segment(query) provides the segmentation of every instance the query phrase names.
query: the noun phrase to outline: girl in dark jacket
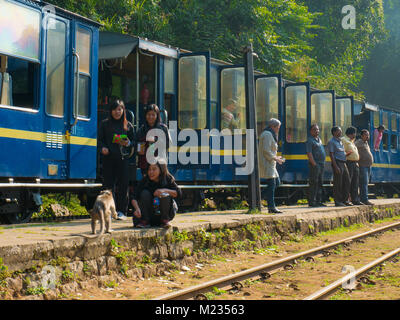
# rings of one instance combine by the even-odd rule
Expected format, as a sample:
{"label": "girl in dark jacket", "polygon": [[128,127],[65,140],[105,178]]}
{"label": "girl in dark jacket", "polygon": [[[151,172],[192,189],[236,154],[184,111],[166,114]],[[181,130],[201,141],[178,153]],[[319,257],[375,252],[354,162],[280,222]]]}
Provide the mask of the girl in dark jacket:
{"label": "girl in dark jacket", "polygon": [[178,208],[174,199],[180,198],[182,194],[180,189],[176,183],[174,178],[169,172],[167,168],[167,164],[164,159],[158,158],[155,164],[150,164],[147,171],[147,175],[141,180],[136,188],[131,202],[134,208],[133,221],[135,227],[144,228],[152,225],[157,226],[162,226],[165,228],[169,228],[170,226],[169,222],[174,218]]}
{"label": "girl in dark jacket", "polygon": [[116,209],[118,213],[118,219],[122,220],[126,219],[126,214],[128,206],[128,185],[129,181],[128,168],[128,161],[126,149],[133,148],[134,133],[132,124],[126,120],[126,111],[125,106],[122,100],[117,100],[111,104],[109,117],[102,121],[99,130],[98,146],[103,157],[103,167],[104,189],[113,189],[116,205]]}
{"label": "girl in dark jacket", "polygon": [[[168,153],[169,144],[170,138],[169,132],[167,126],[161,122],[160,111],[157,105],[151,104],[146,107],[145,112],[145,124],[142,125],[138,131],[136,136],[136,140],[138,151],[138,165],[142,172],[142,176],[146,175],[149,164],[146,158],[146,153],[151,143],[156,141],[151,141],[151,137],[146,139],[148,132],[152,129],[160,129],[164,132],[165,136],[166,146],[166,152]],[[158,156],[157,154],[154,156]]]}

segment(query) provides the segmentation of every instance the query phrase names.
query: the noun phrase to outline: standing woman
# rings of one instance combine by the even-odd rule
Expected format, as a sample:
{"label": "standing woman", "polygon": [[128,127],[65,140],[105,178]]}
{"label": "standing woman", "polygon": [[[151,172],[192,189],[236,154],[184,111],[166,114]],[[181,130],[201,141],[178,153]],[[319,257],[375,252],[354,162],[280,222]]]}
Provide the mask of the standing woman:
{"label": "standing woman", "polygon": [[138,146],[138,165],[142,172],[142,176],[146,175],[147,171],[149,165],[146,159],[146,152],[150,145],[153,141],[146,140],[147,133],[152,129],[160,129],[164,132],[165,136],[166,146],[166,151],[168,154],[168,150],[170,138],[169,132],[167,126],[161,122],[160,111],[157,105],[152,104],[145,107],[145,122],[140,128],[136,136],[136,142]]}
{"label": "standing woman", "polygon": [[103,166],[104,188],[113,190],[119,220],[125,220],[128,207],[128,185],[129,181],[128,166],[128,158],[124,151],[127,148],[133,148],[134,135],[133,126],[126,118],[126,110],[123,100],[117,100],[111,104],[109,117],[102,121],[99,130],[99,138],[98,143],[103,159]]}
{"label": "standing woman", "polygon": [[278,144],[278,135],[281,123],[278,119],[272,118],[268,121],[268,126],[263,131],[259,139],[260,177],[266,180],[267,187],[263,195],[263,199],[265,196],[268,206],[269,213],[282,213],[282,211],[278,210],[275,205],[275,190],[280,184],[279,174],[276,168],[276,163],[281,164],[286,160],[280,156],[277,156]]}
{"label": "standing woman", "polygon": [[157,158],[155,163],[149,165],[146,176],[140,181],[134,192],[132,201],[131,202],[134,208],[133,221],[135,226],[139,228],[143,228],[151,226],[162,226],[165,228],[169,228],[170,226],[169,222],[174,218],[178,208],[174,199],[180,198],[182,194],[180,189],[176,183],[174,177],[169,173],[165,159]]}

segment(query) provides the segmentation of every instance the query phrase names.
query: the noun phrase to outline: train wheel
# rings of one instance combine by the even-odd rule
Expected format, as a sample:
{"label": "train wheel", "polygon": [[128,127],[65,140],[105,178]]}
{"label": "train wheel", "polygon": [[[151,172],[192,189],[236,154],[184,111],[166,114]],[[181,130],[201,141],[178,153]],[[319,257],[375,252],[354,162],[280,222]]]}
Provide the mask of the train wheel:
{"label": "train wheel", "polygon": [[25,223],[29,222],[32,216],[35,211],[30,209],[25,208],[21,208],[21,212],[19,213],[8,214],[4,215],[4,220],[6,220],[6,223],[12,224],[16,224]]}
{"label": "train wheel", "polygon": [[2,222],[10,224],[17,224],[29,222],[34,212],[39,210],[40,206],[35,203],[33,199],[32,192],[29,190],[11,190],[3,191],[0,195],[3,200],[8,202],[2,205],[0,213],[2,211],[1,218]]}

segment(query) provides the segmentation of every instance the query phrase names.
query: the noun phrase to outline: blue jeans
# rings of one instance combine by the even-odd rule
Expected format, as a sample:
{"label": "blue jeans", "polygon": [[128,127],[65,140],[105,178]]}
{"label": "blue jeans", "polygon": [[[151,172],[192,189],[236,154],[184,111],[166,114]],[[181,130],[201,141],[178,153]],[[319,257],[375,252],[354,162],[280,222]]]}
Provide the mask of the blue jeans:
{"label": "blue jeans", "polygon": [[269,210],[270,209],[274,209],[275,207],[275,203],[274,199],[275,195],[275,190],[280,184],[280,180],[278,176],[277,178],[265,179],[265,182],[267,186],[263,191],[262,194],[262,198],[266,200],[268,205]]}
{"label": "blue jeans", "polygon": [[361,167],[360,165],[359,170],[359,182],[360,196],[360,200],[361,202],[365,202],[368,201],[368,185],[370,178],[371,172],[371,168],[369,167]]}

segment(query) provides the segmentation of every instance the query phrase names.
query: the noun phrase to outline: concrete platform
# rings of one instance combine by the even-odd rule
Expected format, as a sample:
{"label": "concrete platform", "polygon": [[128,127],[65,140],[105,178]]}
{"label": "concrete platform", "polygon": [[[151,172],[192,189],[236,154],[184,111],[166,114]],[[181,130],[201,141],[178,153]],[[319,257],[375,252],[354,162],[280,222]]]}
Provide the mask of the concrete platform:
{"label": "concrete platform", "polygon": [[[312,220],[336,217],[373,207],[380,208],[384,207],[391,208],[400,208],[400,199],[373,199],[374,206],[335,207],[332,203],[326,207],[314,208],[310,208],[306,205],[288,206],[284,206],[278,207],[284,212],[281,214],[269,214],[263,209],[262,214],[247,214],[247,210],[208,211],[178,214],[172,222],[172,231],[185,231],[189,232],[200,229],[209,230],[213,230],[221,228],[233,228],[250,223],[262,220],[268,222],[279,220],[295,219],[298,220]],[[55,242],[55,241],[73,237],[92,237],[91,232],[90,219],[83,219],[66,222],[32,223],[17,225],[0,225],[0,247],[33,244],[45,241]],[[112,220],[113,235],[117,235],[125,233],[138,233],[142,235],[152,231],[163,229],[155,227],[147,229],[132,228],[132,218],[128,217],[125,221]],[[97,223],[97,233],[99,226]]]}
{"label": "concrete platform", "polygon": [[[262,214],[247,214],[245,210],[213,211],[178,214],[172,222],[172,231],[184,231],[189,232],[200,229],[209,230],[213,230],[221,228],[232,228],[259,221],[272,222],[278,220],[321,220],[327,218],[332,218],[363,211],[367,208],[375,207],[379,208],[386,207],[400,206],[400,199],[382,199],[378,200],[373,200],[374,206],[336,207],[329,203],[327,207],[315,208],[310,208],[306,205],[290,206],[284,206],[278,207],[284,212],[281,214],[269,214],[263,210]],[[0,247],[34,244],[48,241],[53,243],[63,239],[67,239],[75,237],[92,237],[91,232],[90,219],[84,219],[67,222],[35,223],[17,225],[0,225]],[[112,227],[114,231],[112,235],[117,236],[122,234],[133,233],[143,235],[162,228],[137,229],[132,227],[132,218],[128,217],[126,221],[119,221],[113,220]]]}
{"label": "concrete platform", "polygon": [[[199,260],[211,258],[215,254],[267,247],[282,240],[300,238],[304,235],[311,234],[357,223],[364,223],[391,217],[400,216],[400,199],[373,200],[374,205],[368,206],[336,207],[310,208],[304,206],[279,207],[285,213],[274,215],[264,212],[260,214],[247,214],[245,210],[201,212],[178,214],[172,223],[173,227],[167,230],[161,228],[133,229],[131,217],[124,221],[113,221],[114,233],[103,235],[97,238],[90,234],[90,219],[67,222],[26,224],[22,225],[0,225],[0,257],[5,268],[0,268],[0,280],[6,278],[8,294],[16,296],[24,295],[29,288],[40,288],[46,275],[44,267],[50,266],[54,269],[58,285],[54,292],[69,294],[79,287],[84,288],[87,284],[101,285],[110,281],[119,281],[124,277],[146,278],[185,265],[193,265]],[[80,280],[66,282],[65,274]]]}

